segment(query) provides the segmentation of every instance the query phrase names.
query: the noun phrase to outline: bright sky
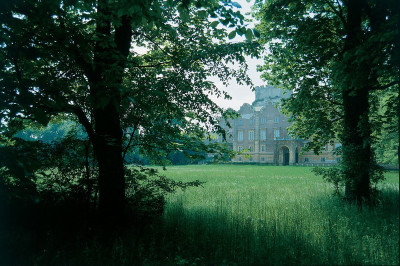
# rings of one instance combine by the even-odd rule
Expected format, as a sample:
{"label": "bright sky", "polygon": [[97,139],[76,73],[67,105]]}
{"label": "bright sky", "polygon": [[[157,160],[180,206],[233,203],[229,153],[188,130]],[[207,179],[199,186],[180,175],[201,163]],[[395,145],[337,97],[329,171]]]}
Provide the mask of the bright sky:
{"label": "bright sky", "polygon": [[[232,100],[225,100],[221,98],[211,97],[218,105],[224,108],[232,108],[238,110],[242,104],[247,103],[252,103],[255,98],[254,92],[250,88],[249,86],[243,85],[239,85],[233,80],[231,81],[229,86],[226,87],[220,82],[216,79],[213,79],[218,88],[227,91],[232,98]],[[249,67],[248,74],[252,81],[255,86],[265,85],[265,82],[260,79],[260,74],[262,73],[256,71],[256,66],[263,63],[263,59],[253,59],[249,57],[247,59],[247,63]],[[255,0],[251,0],[248,4],[246,0],[235,0],[242,6],[241,11],[242,15],[250,12],[251,7]],[[232,40],[236,42],[242,40],[237,37]]]}

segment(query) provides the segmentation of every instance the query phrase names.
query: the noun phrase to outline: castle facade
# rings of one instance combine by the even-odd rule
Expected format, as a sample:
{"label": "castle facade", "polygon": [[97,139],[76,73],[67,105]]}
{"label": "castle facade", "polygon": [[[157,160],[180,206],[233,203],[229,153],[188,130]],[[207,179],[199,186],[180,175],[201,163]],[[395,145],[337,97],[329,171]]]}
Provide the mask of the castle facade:
{"label": "castle facade", "polygon": [[[302,149],[307,141],[295,138],[289,135],[287,129],[290,124],[289,119],[281,113],[279,105],[281,99],[289,97],[290,93],[284,94],[283,90],[270,86],[260,86],[255,88],[255,101],[251,104],[243,104],[238,112],[241,116],[230,121],[231,128],[226,127],[226,125],[222,120],[222,126],[224,126],[227,132],[227,141],[234,151],[240,152],[232,161],[236,163],[254,163],[284,165],[293,165],[300,164],[305,165],[332,164],[336,163],[340,160],[340,156],[333,155],[333,151],[341,146],[338,142],[333,145],[326,145],[323,151],[318,155],[311,152],[303,152]],[[220,135],[218,142],[223,141]]]}

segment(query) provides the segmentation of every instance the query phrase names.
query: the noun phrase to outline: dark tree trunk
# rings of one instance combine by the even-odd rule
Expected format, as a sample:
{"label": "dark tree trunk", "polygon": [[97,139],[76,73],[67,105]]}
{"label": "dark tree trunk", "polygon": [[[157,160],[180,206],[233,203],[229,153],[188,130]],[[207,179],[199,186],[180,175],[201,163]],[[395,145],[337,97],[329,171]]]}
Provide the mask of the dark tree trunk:
{"label": "dark tree trunk", "polygon": [[95,127],[96,135],[97,135],[95,153],[98,161],[99,169],[99,207],[100,217],[103,222],[114,224],[118,224],[122,221],[123,217],[125,201],[124,194],[124,189],[125,185],[124,178],[124,173],[122,155],[122,132],[120,124],[120,117],[117,108],[113,102],[109,102],[104,108],[98,108],[94,110]]}
{"label": "dark tree trunk", "polygon": [[349,0],[347,8],[347,21],[346,30],[347,34],[344,48],[342,65],[344,70],[343,75],[344,81],[342,84],[343,88],[344,120],[344,130],[342,139],[343,149],[342,157],[346,184],[345,191],[346,198],[351,201],[355,201],[361,206],[363,201],[369,202],[371,197],[370,184],[371,150],[371,130],[369,120],[369,101],[368,78],[370,68],[367,62],[360,63],[357,59],[356,51],[362,42],[362,33],[361,26],[362,6],[365,4],[363,0]]}
{"label": "dark tree trunk", "polygon": [[364,89],[360,89],[354,96],[354,91],[348,90],[343,93],[344,113],[343,157],[344,170],[346,181],[346,189],[345,193],[348,200],[355,201],[360,205],[363,201],[370,202],[370,176],[371,154],[370,127],[368,119],[369,104],[368,103],[368,90]]}
{"label": "dark tree trunk", "polygon": [[121,125],[121,116],[120,112],[121,96],[120,89],[122,85],[124,69],[131,42],[131,36],[132,32],[129,18],[123,17],[118,26],[112,30],[111,16],[106,0],[100,0],[98,4],[98,16],[96,29],[96,33],[99,39],[96,43],[94,54],[94,74],[91,81],[91,91],[95,134],[94,151],[99,167],[99,211],[101,222],[111,226],[123,223],[125,204],[125,184],[124,169],[122,153],[122,141],[123,135]]}

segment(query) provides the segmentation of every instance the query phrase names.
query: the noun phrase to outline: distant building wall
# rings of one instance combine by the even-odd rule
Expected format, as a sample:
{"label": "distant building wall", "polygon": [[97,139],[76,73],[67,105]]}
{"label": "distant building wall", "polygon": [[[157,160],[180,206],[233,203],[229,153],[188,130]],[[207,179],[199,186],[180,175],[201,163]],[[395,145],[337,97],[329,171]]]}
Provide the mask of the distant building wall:
{"label": "distant building wall", "polygon": [[323,151],[318,155],[311,152],[302,152],[302,149],[306,143],[306,140],[296,139],[288,135],[288,127],[290,123],[287,117],[280,112],[279,104],[282,98],[288,98],[291,93],[284,94],[283,90],[270,86],[261,86],[255,88],[256,100],[251,104],[243,104],[239,111],[240,117],[229,121],[232,128],[225,127],[228,132],[228,136],[227,140],[233,150],[241,153],[231,160],[238,163],[259,163],[283,165],[310,164],[316,165],[335,164],[340,160],[340,156],[334,156],[333,151],[341,144],[327,145]]}

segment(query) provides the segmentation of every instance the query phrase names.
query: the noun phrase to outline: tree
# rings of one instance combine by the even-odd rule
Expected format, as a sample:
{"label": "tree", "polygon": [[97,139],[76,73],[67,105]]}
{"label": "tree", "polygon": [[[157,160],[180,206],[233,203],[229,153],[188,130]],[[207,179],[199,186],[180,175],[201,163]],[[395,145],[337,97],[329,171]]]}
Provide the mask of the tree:
{"label": "tree", "polygon": [[[204,137],[204,129],[222,132],[216,122],[216,113],[222,113],[221,109],[212,102],[208,96],[212,94],[229,97],[206,78],[214,74],[225,82],[234,77],[243,82],[250,82],[244,74],[246,69],[244,54],[257,54],[257,44],[251,42],[226,44],[227,27],[251,39],[252,35],[245,29],[243,17],[236,9],[239,4],[229,1],[164,1],[158,0],[136,1],[106,1],[55,0],[35,1],[18,0],[1,3],[0,18],[2,24],[0,52],[1,63],[0,94],[1,131],[4,137],[11,138],[15,132],[22,128],[26,120],[36,121],[44,125],[54,116],[62,114],[76,118],[84,128],[92,145],[99,169],[99,210],[103,220],[114,223],[122,219],[124,210],[125,194],[124,156],[134,146],[161,157],[168,151],[198,143],[197,137]],[[238,69],[230,69],[225,64],[237,62]]]}
{"label": "tree", "polygon": [[375,181],[376,166],[371,144],[372,125],[377,121],[371,121],[376,91],[389,89],[399,83],[399,55],[396,40],[399,34],[398,29],[399,5],[398,1],[339,0],[302,1],[276,0],[263,3],[259,1],[256,6],[256,15],[261,21],[258,27],[262,35],[262,43],[268,45],[269,53],[265,59],[265,65],[261,67],[265,79],[293,91],[293,95],[284,103],[286,112],[291,115],[294,122],[291,128],[293,134],[305,139],[311,139],[308,147],[317,152],[326,143],[338,138],[342,143],[342,168],[347,198],[360,204],[364,201],[370,201],[371,193],[371,178]]}
{"label": "tree", "polygon": [[373,136],[376,140],[373,146],[376,152],[376,156],[377,162],[386,165],[399,165],[398,153],[399,138],[397,108],[396,110],[398,96],[398,92],[395,87],[387,91],[378,93],[376,96],[376,111],[374,114],[373,121],[376,121],[373,132]]}

